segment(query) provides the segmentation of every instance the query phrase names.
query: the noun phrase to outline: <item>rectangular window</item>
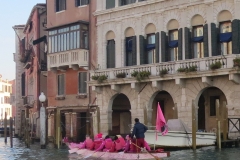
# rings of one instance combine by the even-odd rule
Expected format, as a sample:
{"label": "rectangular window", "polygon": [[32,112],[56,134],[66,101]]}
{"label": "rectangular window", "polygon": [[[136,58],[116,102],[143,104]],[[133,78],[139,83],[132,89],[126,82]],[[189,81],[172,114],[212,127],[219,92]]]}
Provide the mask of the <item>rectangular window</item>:
{"label": "rectangular window", "polygon": [[133,37],[127,37],[126,40],[126,44],[125,48],[126,52],[126,66],[132,66],[133,64],[132,63],[133,55],[132,51],[133,53],[132,47],[133,41]]}
{"label": "rectangular window", "polygon": [[84,49],[88,49],[88,26],[83,24],[75,24],[73,25],[50,31],[49,32],[49,41],[50,39],[49,48],[49,53],[61,52],[70,50],[74,49],[78,49],[80,48]]}
{"label": "rectangular window", "polygon": [[119,2],[120,6],[131,4],[136,2],[136,0],[120,0],[120,4]]}
{"label": "rectangular window", "polygon": [[78,92],[81,94],[86,94],[87,92],[87,82],[86,84],[87,78],[87,72],[80,72],[79,75],[79,87]]}
{"label": "rectangular window", "polygon": [[216,100],[218,99],[219,101],[220,97],[218,96],[210,96],[210,116],[216,116]]}
{"label": "rectangular window", "polygon": [[66,0],[55,0],[56,6],[56,12],[63,11],[61,10],[66,10]]}
{"label": "rectangular window", "polygon": [[170,61],[178,61],[178,30],[170,30],[169,33],[169,39],[170,55]]}
{"label": "rectangular window", "polygon": [[22,96],[25,96],[25,74],[24,72],[21,76],[21,86]]}
{"label": "rectangular window", "polygon": [[225,55],[232,54],[232,42],[231,38],[232,34],[231,36],[232,30],[232,25],[231,21],[226,21],[228,22],[221,22],[220,25],[220,34],[221,50],[221,54]]}
{"label": "rectangular window", "polygon": [[59,75],[58,76],[58,95],[64,95],[65,93],[65,75],[63,74]]}
{"label": "rectangular window", "polygon": [[155,43],[156,37],[155,39],[155,34],[148,34],[147,37],[147,58],[148,64],[151,64],[156,62],[155,57],[156,57],[155,54]]}
{"label": "rectangular window", "polygon": [[89,0],[75,0],[77,8],[79,6],[88,5],[89,4]]}
{"label": "rectangular window", "polygon": [[194,27],[193,28],[193,37],[194,41],[193,45],[194,51],[194,58],[204,58],[204,51],[203,36],[203,26],[196,26]]}
{"label": "rectangular window", "polygon": [[106,0],[106,9],[115,8],[115,0]]}

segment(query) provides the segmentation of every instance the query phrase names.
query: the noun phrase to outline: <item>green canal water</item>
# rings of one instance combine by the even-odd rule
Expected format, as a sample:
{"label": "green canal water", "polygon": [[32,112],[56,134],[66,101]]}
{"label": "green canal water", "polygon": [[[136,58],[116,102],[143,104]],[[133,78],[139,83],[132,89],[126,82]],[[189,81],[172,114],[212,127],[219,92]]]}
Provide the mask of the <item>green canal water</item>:
{"label": "green canal water", "polygon": [[[68,150],[65,146],[60,149],[56,149],[52,146],[54,145],[49,145],[48,144],[47,149],[40,149],[40,147],[39,143],[31,144],[30,148],[26,148],[24,143],[21,141],[17,139],[13,139],[13,144],[14,144],[13,148],[10,148],[9,139],[7,144],[4,143],[4,138],[0,138],[0,160],[76,160],[83,159],[76,154],[68,154]],[[191,150],[187,150],[171,151],[171,156],[167,158],[162,158],[165,160],[240,160],[240,148],[225,148],[220,150],[215,148],[216,147],[205,147],[198,149],[195,151]],[[91,157],[87,159],[90,160],[94,160]]]}

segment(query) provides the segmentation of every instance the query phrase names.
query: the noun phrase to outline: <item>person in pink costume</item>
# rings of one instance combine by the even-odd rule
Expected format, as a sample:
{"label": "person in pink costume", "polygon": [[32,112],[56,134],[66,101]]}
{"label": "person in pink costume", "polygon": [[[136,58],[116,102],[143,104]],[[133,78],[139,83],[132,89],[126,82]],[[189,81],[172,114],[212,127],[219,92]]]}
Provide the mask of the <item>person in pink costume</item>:
{"label": "person in pink costume", "polygon": [[112,142],[112,139],[108,136],[106,136],[105,139],[105,145],[103,151],[106,152],[115,152],[115,144],[113,140]]}
{"label": "person in pink costume", "polygon": [[102,133],[100,133],[96,135],[94,141],[94,151],[102,151],[104,149],[105,143],[104,139],[101,137],[103,136]]}
{"label": "person in pink costume", "polygon": [[137,152],[136,151],[136,150],[135,146],[131,143],[135,143],[135,141],[136,140],[132,139],[132,135],[130,134],[126,136],[126,144],[124,150],[124,152],[133,153]]}
{"label": "person in pink costume", "polygon": [[123,137],[119,135],[116,135],[114,139],[115,141],[115,150],[118,152],[120,152],[124,150],[126,143]]}
{"label": "person in pink costume", "polygon": [[80,149],[84,149],[85,148],[91,150],[93,150],[94,146],[94,142],[93,141],[88,134],[87,136],[86,134],[86,140],[83,142],[81,142],[78,148]]}

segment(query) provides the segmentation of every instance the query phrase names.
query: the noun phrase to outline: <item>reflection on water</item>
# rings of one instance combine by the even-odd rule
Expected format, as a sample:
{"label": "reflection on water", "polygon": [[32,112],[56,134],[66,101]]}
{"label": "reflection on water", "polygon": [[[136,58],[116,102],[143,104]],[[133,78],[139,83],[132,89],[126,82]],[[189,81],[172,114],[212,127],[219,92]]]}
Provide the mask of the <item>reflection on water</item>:
{"label": "reflection on water", "polygon": [[[40,149],[40,147],[39,143],[36,143],[30,146],[30,149],[26,148],[25,149],[25,144],[21,141],[17,139],[14,139],[13,144],[13,148],[10,148],[9,139],[7,144],[4,143],[4,138],[0,138],[0,160],[79,160],[84,158],[76,154],[68,154],[68,150],[65,146],[58,150],[54,148],[53,145],[49,145],[48,144],[47,149]],[[240,159],[240,148],[228,148],[219,150],[214,147],[206,147],[198,149],[195,152],[191,150],[176,151],[172,151],[170,155],[172,156],[164,159],[165,160],[235,160]],[[87,159],[90,160],[94,160],[91,157]]]}

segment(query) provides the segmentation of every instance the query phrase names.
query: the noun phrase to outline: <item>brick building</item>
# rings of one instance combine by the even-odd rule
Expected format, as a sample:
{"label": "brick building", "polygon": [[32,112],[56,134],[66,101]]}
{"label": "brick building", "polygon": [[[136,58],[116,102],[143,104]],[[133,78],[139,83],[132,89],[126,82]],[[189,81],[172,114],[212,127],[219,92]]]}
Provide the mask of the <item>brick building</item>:
{"label": "brick building", "polygon": [[48,105],[47,109],[48,115],[48,137],[54,137],[56,145],[60,143],[61,138],[66,136],[74,141],[80,141],[84,139],[86,134],[92,135],[91,122],[92,122],[91,113],[95,97],[92,95],[91,90],[86,83],[89,79],[88,73],[89,67],[96,66],[94,59],[90,65],[89,60],[95,58],[93,53],[96,51],[95,43],[96,35],[95,24],[96,26],[95,18],[92,14],[96,8],[96,0],[89,1],[87,0],[54,0],[56,1],[47,0],[47,20],[48,42],[48,53],[47,58],[48,60],[47,65],[48,69],[47,76],[47,86],[48,90],[47,93]]}

